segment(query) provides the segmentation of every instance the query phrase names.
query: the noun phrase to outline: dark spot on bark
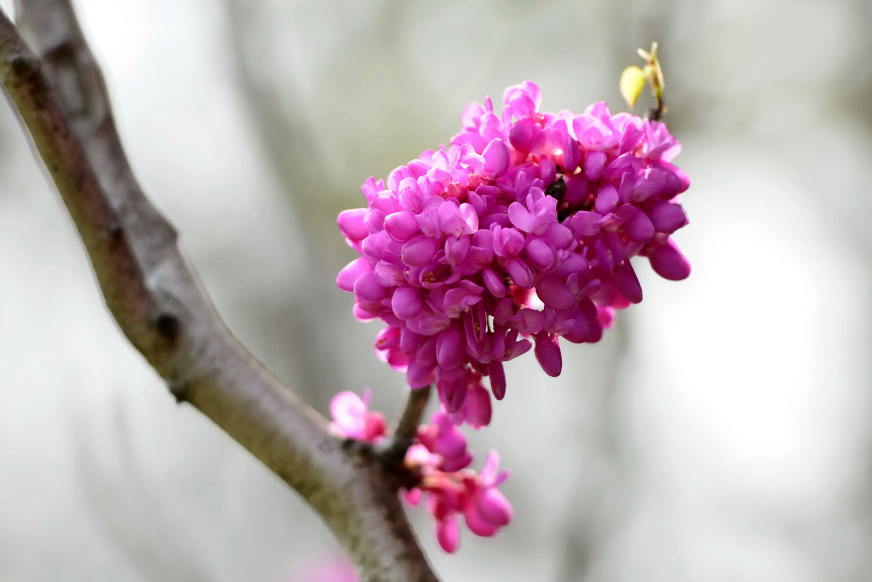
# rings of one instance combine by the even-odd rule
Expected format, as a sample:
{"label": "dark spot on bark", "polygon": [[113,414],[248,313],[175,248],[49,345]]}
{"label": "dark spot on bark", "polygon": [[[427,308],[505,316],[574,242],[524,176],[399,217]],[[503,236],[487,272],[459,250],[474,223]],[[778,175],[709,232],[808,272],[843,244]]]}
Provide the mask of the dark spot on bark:
{"label": "dark spot on bark", "polygon": [[187,401],[187,391],[188,387],[185,382],[177,381],[173,381],[168,383],[168,385],[170,392],[175,399],[177,404],[181,404]]}
{"label": "dark spot on bark", "polygon": [[174,316],[170,314],[162,314],[157,318],[156,325],[157,329],[160,335],[168,339],[173,340],[177,338],[180,328],[179,320]]}
{"label": "dark spot on bark", "polygon": [[19,54],[14,54],[9,60],[10,66],[13,73],[17,76],[24,78],[30,77],[38,71],[40,63],[38,59]]}
{"label": "dark spot on bark", "polygon": [[356,452],[360,448],[361,441],[352,438],[346,437],[341,442],[341,449],[348,453]]}

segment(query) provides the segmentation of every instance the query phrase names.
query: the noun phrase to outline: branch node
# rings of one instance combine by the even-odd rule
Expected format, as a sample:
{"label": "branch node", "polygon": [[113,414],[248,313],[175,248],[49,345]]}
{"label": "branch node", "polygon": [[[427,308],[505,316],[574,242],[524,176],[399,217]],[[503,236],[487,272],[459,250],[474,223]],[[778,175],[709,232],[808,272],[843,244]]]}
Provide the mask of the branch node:
{"label": "branch node", "polygon": [[167,385],[171,394],[179,405],[180,405],[188,401],[187,395],[188,391],[188,383],[184,381],[167,381]]}
{"label": "branch node", "polygon": [[15,76],[23,80],[27,80],[38,74],[41,68],[41,62],[39,58],[34,55],[13,54],[8,59],[9,64],[12,72]]}
{"label": "branch node", "polygon": [[156,326],[159,334],[166,339],[173,340],[177,339],[181,326],[177,317],[171,314],[165,313],[160,315],[159,315],[156,321]]}

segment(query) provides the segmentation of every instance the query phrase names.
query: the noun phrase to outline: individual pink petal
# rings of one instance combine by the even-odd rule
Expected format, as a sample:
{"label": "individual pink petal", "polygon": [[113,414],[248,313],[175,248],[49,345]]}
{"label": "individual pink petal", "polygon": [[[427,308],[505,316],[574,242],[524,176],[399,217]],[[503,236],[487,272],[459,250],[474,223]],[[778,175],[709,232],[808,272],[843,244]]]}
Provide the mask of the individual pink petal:
{"label": "individual pink petal", "polygon": [[334,396],[331,400],[329,408],[333,419],[332,427],[344,436],[353,438],[359,436],[363,429],[365,418],[367,414],[367,406],[360,396],[350,391],[342,391]]}
{"label": "individual pink petal", "polygon": [[422,388],[433,383],[434,379],[434,366],[424,366],[413,360],[409,362],[407,373],[407,382],[411,388]]}
{"label": "individual pink petal", "polygon": [[498,256],[511,257],[519,255],[523,250],[525,243],[525,239],[523,234],[514,228],[502,228],[497,225],[494,229],[494,251]]}
{"label": "individual pink petal", "polygon": [[605,214],[612,212],[616,209],[619,199],[618,193],[615,187],[610,184],[605,184],[597,191],[595,206],[598,213]]}
{"label": "individual pink petal", "polygon": [[434,335],[427,337],[420,342],[416,354],[416,358],[419,363],[426,366],[434,366],[436,363],[436,344],[438,339],[438,335]]}
{"label": "individual pink petal", "polygon": [[455,267],[464,261],[468,254],[471,246],[470,236],[461,236],[460,238],[450,237],[445,241],[445,246],[446,258],[451,265]]}
{"label": "individual pink petal", "polygon": [[471,204],[467,203],[461,203],[459,207],[458,214],[459,218],[463,221],[464,225],[463,234],[472,234],[478,231],[479,225],[479,217],[477,212]]}
{"label": "individual pink petal", "polygon": [[516,341],[513,348],[511,353],[507,359],[506,357],[506,361],[509,361],[526,353],[532,348],[532,343],[528,340],[524,339]]}
{"label": "individual pink petal", "polygon": [[500,456],[496,450],[490,449],[486,456],[484,465],[480,473],[481,479],[484,486],[486,487],[497,486],[496,480],[499,474]]}
{"label": "individual pink petal", "polygon": [[338,216],[337,222],[342,234],[351,240],[356,241],[360,241],[367,237],[370,233],[364,222],[368,209],[364,208],[360,208],[342,211]]}
{"label": "individual pink petal", "polygon": [[524,232],[531,232],[532,228],[532,218],[530,213],[522,204],[515,202],[509,206],[508,213],[509,219],[516,228]]}
{"label": "individual pink petal", "polygon": [[466,422],[474,429],[479,429],[489,425],[491,421],[492,413],[492,409],[491,396],[478,379],[473,383],[469,387],[465,403],[464,402],[463,412]]}
{"label": "individual pink petal", "polygon": [[404,267],[399,261],[391,262],[384,260],[380,260],[374,270],[379,284],[386,287],[395,287],[406,283]]}
{"label": "individual pink petal", "polygon": [[422,235],[418,235],[403,245],[401,257],[404,263],[410,266],[415,266],[419,267],[424,266],[431,262],[439,247],[439,241]]}
{"label": "individual pink petal", "polygon": [[518,312],[512,319],[512,323],[521,333],[528,334],[534,334],[538,333],[543,329],[544,323],[544,316],[542,312],[538,310],[527,308],[521,308]]}
{"label": "individual pink petal", "polygon": [[496,526],[507,526],[513,517],[513,509],[509,501],[499,490],[494,487],[489,487],[484,489],[478,502],[478,512],[488,522]]}
{"label": "individual pink petal", "polygon": [[437,430],[433,440],[434,448],[433,452],[441,455],[446,458],[456,458],[461,456],[466,452],[467,444],[467,440],[462,431],[455,427],[446,413],[436,412],[431,417],[431,421]]}
{"label": "individual pink petal", "polygon": [[683,255],[673,241],[669,239],[666,244],[660,244],[653,246],[648,255],[649,260],[654,271],[664,278],[670,280],[682,280],[686,278],[690,275],[691,269],[690,263]]}
{"label": "individual pink petal", "polygon": [[535,122],[533,118],[525,118],[514,123],[509,134],[509,139],[512,146],[519,151],[524,152],[529,151],[531,142],[533,129]]}
{"label": "individual pink petal", "polygon": [[595,242],[595,251],[599,268],[609,274],[612,272],[614,266],[613,257],[605,241],[599,238]]}
{"label": "individual pink petal", "polygon": [[578,236],[593,236],[596,231],[596,225],[603,218],[601,214],[585,211],[579,211],[573,215],[569,221],[570,226]]}
{"label": "individual pink petal", "polygon": [[551,246],[542,239],[532,237],[528,239],[527,248],[527,260],[535,267],[540,270],[545,271],[552,269],[555,266],[557,258],[555,252]]}
{"label": "individual pink petal", "polygon": [[508,262],[507,269],[508,273],[515,284],[523,288],[528,289],[533,286],[534,278],[532,270],[520,259],[512,258]]}
{"label": "individual pink petal", "polygon": [[354,304],[352,311],[354,316],[360,321],[370,321],[378,317],[378,313],[372,313],[363,309],[359,304]]}
{"label": "individual pink petal", "polygon": [[400,328],[391,326],[388,326],[379,331],[377,334],[374,346],[377,351],[389,350],[399,346],[400,340]]}
{"label": "individual pink petal", "polygon": [[399,242],[406,242],[418,233],[420,229],[418,222],[415,217],[415,214],[409,211],[401,211],[387,215],[384,222],[385,229],[392,238]]}
{"label": "individual pink petal", "polygon": [[354,291],[355,295],[358,299],[373,302],[378,302],[387,297],[389,290],[380,284],[377,279],[375,274],[371,271],[367,271],[360,276],[354,283]]}
{"label": "individual pink petal", "polygon": [[549,225],[544,234],[543,237],[551,243],[556,249],[563,250],[567,250],[573,245],[574,237],[571,229],[564,225],[554,222]]}
{"label": "individual pink petal", "polygon": [[436,534],[437,540],[444,551],[450,554],[456,552],[459,546],[459,530],[455,516],[452,515],[436,523]]}
{"label": "individual pink petal", "polygon": [[575,299],[564,282],[555,276],[549,275],[545,275],[540,277],[536,285],[536,293],[545,305],[557,311],[566,311],[575,308]]}
{"label": "individual pink petal", "polygon": [[349,293],[354,291],[354,285],[357,280],[362,274],[371,270],[369,263],[362,257],[351,262],[339,272],[336,282],[338,287],[342,290]]}
{"label": "individual pink petal", "polygon": [[365,419],[361,437],[361,439],[368,442],[372,442],[381,440],[387,432],[388,428],[386,420],[382,414],[378,413],[370,413]]}
{"label": "individual pink petal", "polygon": [[400,345],[400,349],[405,353],[410,356],[416,353],[423,337],[405,327],[401,328]]}
{"label": "individual pink petal", "polygon": [[534,336],[535,342],[534,352],[539,363],[543,370],[550,376],[555,377],[560,375],[562,368],[562,358],[557,336],[553,336],[543,333]]}
{"label": "individual pink petal", "polygon": [[441,332],[438,338],[436,346],[436,354],[437,360],[440,366],[446,369],[454,369],[461,365],[466,349],[463,330],[459,324],[455,324]]}
{"label": "individual pink petal", "polygon": [[584,164],[584,175],[589,181],[594,182],[598,180],[602,175],[606,165],[607,159],[606,154],[600,151],[590,151],[585,155]]}
{"label": "individual pink petal", "polygon": [[443,460],[440,466],[440,470],[451,473],[459,471],[468,467],[472,463],[473,457],[471,453],[465,452],[462,456],[452,459],[447,459]]}
{"label": "individual pink petal", "polygon": [[670,234],[688,223],[687,216],[682,206],[665,201],[659,201],[649,210],[648,215],[656,231]]}
{"label": "individual pink petal", "polygon": [[493,177],[497,177],[504,174],[509,165],[510,151],[502,139],[493,139],[485,149],[482,155],[485,161],[481,173],[486,176]]}
{"label": "individual pink petal", "polygon": [[597,317],[603,329],[609,329],[614,324],[615,316],[615,309],[611,307],[603,306],[597,306],[596,311]]}
{"label": "individual pink petal", "polygon": [[542,98],[540,89],[538,85],[531,81],[525,81],[520,84],[521,89],[529,96],[533,103],[536,111],[538,111],[541,105]]}
{"label": "individual pink petal", "polygon": [[613,284],[622,295],[630,302],[636,304],[641,303],[643,296],[642,289],[634,270],[629,260],[625,260],[623,263],[615,267],[612,280]]}
{"label": "individual pink petal", "polygon": [[[423,494],[421,490],[417,488],[414,488],[410,490],[403,489],[402,492],[406,500],[410,505],[415,506],[419,505],[422,499]],[[407,460],[409,456],[407,452]],[[410,451],[412,448],[410,446]]]}
{"label": "individual pink petal", "polygon": [[646,214],[638,209],[622,226],[624,231],[631,240],[644,243],[650,242],[653,238],[655,233],[655,226]]}
{"label": "individual pink petal", "polygon": [[573,343],[581,343],[585,341],[589,338],[590,329],[587,320],[579,313],[577,317],[566,321],[561,324],[561,336]]}
{"label": "individual pink petal", "polygon": [[497,400],[501,400],[504,398],[506,390],[506,378],[502,362],[495,360],[488,364],[488,374],[490,381],[492,393]]}
{"label": "individual pink petal", "polygon": [[471,508],[464,512],[465,523],[471,532],[481,537],[490,537],[496,534],[500,530],[499,526],[492,524],[481,515],[477,510],[477,508]]}
{"label": "individual pink petal", "polygon": [[387,248],[392,241],[388,233],[384,231],[380,231],[369,236],[361,242],[361,251],[363,255],[369,258],[373,261],[381,260]]}
{"label": "individual pink petal", "polygon": [[391,307],[395,315],[399,318],[405,320],[410,319],[418,315],[424,307],[424,303],[420,290],[407,285],[405,285],[396,289],[391,299]]}
{"label": "individual pink petal", "polygon": [[570,253],[560,264],[554,271],[555,275],[561,278],[565,278],[572,274],[584,274],[589,268],[589,263],[584,257],[577,253]]}
{"label": "individual pink petal", "polygon": [[487,289],[494,297],[499,298],[505,297],[507,292],[505,285],[500,277],[499,278],[491,268],[485,268],[482,272],[483,281]]}

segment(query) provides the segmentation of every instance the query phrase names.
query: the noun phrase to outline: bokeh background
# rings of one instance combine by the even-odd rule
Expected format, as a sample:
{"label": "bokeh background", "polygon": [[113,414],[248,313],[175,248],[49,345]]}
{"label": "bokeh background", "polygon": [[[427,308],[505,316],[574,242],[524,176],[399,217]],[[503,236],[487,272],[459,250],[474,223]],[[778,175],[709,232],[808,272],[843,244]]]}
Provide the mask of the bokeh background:
{"label": "bokeh background", "polygon": [[[497,448],[513,474],[505,489],[516,508],[516,521],[494,540],[465,535],[456,557],[439,552],[423,512],[411,511],[423,544],[445,581],[849,582],[872,579],[872,380],[870,376],[870,274],[872,270],[872,5],[864,0],[477,1],[79,0],[80,20],[104,69],[124,143],[144,188],[182,233],[182,243],[229,326],[274,371],[322,412],[335,391],[373,387],[375,406],[391,417],[403,391],[403,378],[375,360],[371,345],[379,325],[358,323],[351,315],[352,298],[334,287],[335,272],[353,257],[334,225],[338,210],[363,205],[359,186],[454,135],[463,106],[527,78],[541,84],[545,110],[582,109],[600,99],[622,110],[616,82],[624,66],[641,63],[634,51],[658,39],[667,82],[668,125],[685,147],[677,162],[694,180],[683,200],[692,221],[676,238],[695,268],[687,282],[667,282],[640,266],[646,301],[619,315],[618,324],[600,344],[565,347],[563,376],[550,380],[529,356],[508,366],[509,392],[488,429],[472,436],[476,451]],[[193,409],[176,405],[152,370],[126,342],[104,308],[81,245],[9,107],[1,107],[0,129],[0,580],[292,582],[299,569],[339,552],[325,527],[287,487]]]}

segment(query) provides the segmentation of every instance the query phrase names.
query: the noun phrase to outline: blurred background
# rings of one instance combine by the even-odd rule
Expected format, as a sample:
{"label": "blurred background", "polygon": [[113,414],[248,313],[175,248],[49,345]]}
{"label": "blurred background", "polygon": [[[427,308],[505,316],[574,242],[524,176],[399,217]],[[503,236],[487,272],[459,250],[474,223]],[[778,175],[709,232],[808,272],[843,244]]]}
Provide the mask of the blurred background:
{"label": "blurred background", "polygon": [[[405,381],[372,356],[377,324],[360,324],[351,315],[352,298],[335,288],[335,273],[354,256],[334,226],[337,211],[365,203],[358,187],[370,174],[378,177],[457,133],[462,107],[528,78],[542,86],[544,110],[582,109],[600,99],[619,112],[618,78],[624,66],[641,63],[634,50],[660,41],[671,132],[685,145],[676,162],[692,177],[693,187],[682,199],[692,221],[676,238],[695,269],[684,283],[662,281],[641,261],[645,302],[623,313],[601,344],[565,347],[563,375],[550,380],[529,356],[508,365],[509,396],[496,406],[493,426],[471,437],[480,457],[493,446],[514,474],[504,489],[516,508],[516,521],[496,538],[484,541],[465,532],[457,556],[438,551],[424,511],[410,512],[427,553],[445,581],[847,582],[872,579],[872,410],[870,280],[872,272],[872,4],[864,0],[475,1],[79,0],[80,21],[105,72],[122,138],[144,189],[182,233],[182,243],[229,326],[269,368],[323,412],[335,391],[373,387],[375,408],[393,416]],[[8,107],[2,107],[0,122],[0,580],[293,582],[296,571],[339,552],[324,525],[288,488],[195,410],[176,404],[156,375],[124,339],[106,311],[78,239]]]}

